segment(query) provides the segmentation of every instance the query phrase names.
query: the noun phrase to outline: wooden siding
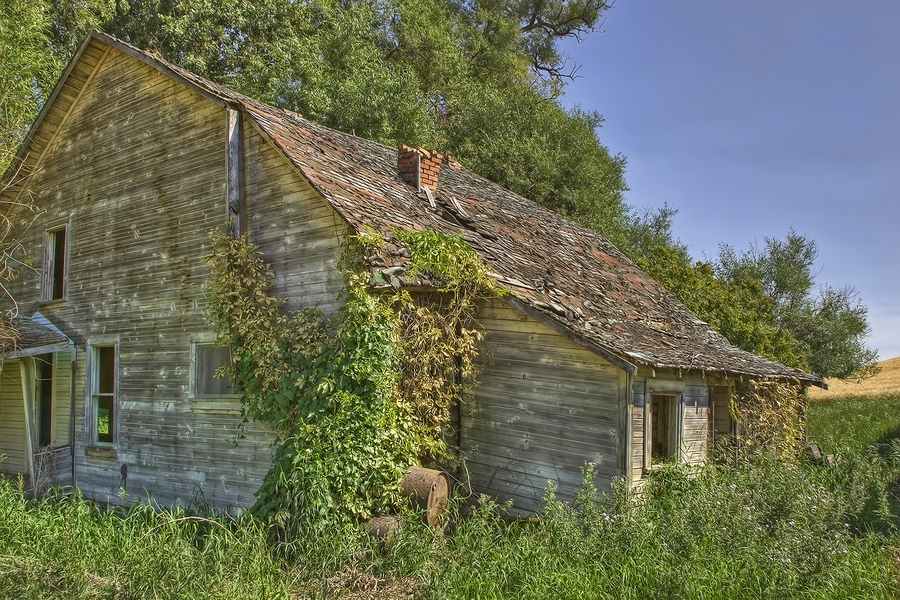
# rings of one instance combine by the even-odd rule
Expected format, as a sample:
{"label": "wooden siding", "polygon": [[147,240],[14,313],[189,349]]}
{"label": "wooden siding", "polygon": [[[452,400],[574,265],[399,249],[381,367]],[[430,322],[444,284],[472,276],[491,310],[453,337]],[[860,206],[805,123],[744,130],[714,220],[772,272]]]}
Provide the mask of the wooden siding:
{"label": "wooden siding", "polygon": [[644,466],[644,446],[645,442],[644,433],[644,413],[645,393],[645,381],[641,379],[632,382],[632,404],[630,407],[632,422],[632,438],[631,442],[632,448],[632,457],[631,474],[632,480],[638,480],[643,476]]}
{"label": "wooden siding", "polygon": [[[51,446],[56,447],[66,446],[72,443],[71,436],[72,391],[72,351],[57,352],[54,358],[52,408],[51,407],[52,421]],[[71,464],[68,468],[71,472]]]}
{"label": "wooden siding", "polygon": [[26,461],[27,444],[25,429],[26,425],[19,359],[2,361],[2,371],[0,371],[0,454],[7,457],[0,462],[0,473],[16,474],[25,472],[27,468]]}
{"label": "wooden siding", "polygon": [[482,308],[480,320],[486,332],[480,363],[482,370],[473,406],[463,406],[461,418],[461,446],[467,457],[467,466],[475,490],[502,499],[513,499],[516,512],[528,512],[537,509],[548,480],[555,480],[559,486],[558,498],[570,501],[581,480],[581,470],[586,462],[596,463],[598,471],[597,483],[602,488],[608,486],[612,478],[622,474],[619,462],[624,449],[624,434],[619,417],[625,393],[625,373],[597,356],[499,300],[495,300]]}
{"label": "wooden siding", "polygon": [[[152,498],[162,505],[182,505],[198,499],[220,508],[248,506],[271,462],[273,436],[259,425],[240,430],[239,400],[234,397],[191,399],[191,343],[213,338],[203,295],[210,271],[202,260],[209,250],[208,231],[226,224],[226,110],[128,55],[112,50],[95,66],[96,71],[48,145],[39,168],[29,176],[26,185],[44,211],[31,226],[32,217],[20,211],[15,221],[24,244],[35,256],[41,252],[43,232],[50,227],[69,226],[69,264],[66,301],[39,304],[42,313],[77,343],[75,480],[89,497],[116,502],[121,488],[138,501]],[[335,267],[345,229],[310,187],[252,126],[244,124],[244,176],[250,235],[274,266],[278,293],[292,295],[291,307],[318,306],[333,312],[342,280]],[[91,343],[118,344],[116,443],[110,448],[89,442],[87,351]],[[29,272],[13,283],[12,293],[23,307],[40,303],[41,275]],[[87,56],[100,59],[89,46]],[[87,62],[74,70],[91,70]],[[247,437],[234,443],[241,432]]]}
{"label": "wooden siding", "polygon": [[338,295],[343,286],[343,277],[337,265],[349,227],[282,155],[253,125],[245,125],[244,145],[246,156],[245,178],[249,231],[253,242],[259,245],[275,274],[275,294],[287,300],[287,309],[318,307],[328,313],[335,313],[340,306]]}

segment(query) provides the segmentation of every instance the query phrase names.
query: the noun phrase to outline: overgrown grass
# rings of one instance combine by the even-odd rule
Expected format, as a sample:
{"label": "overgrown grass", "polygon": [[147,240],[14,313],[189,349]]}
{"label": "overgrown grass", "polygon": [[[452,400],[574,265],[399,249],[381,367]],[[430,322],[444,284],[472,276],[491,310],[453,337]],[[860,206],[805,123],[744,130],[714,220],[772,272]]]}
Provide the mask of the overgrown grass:
{"label": "overgrown grass", "polygon": [[810,406],[808,424],[810,442],[819,444],[824,452],[830,453],[845,452],[856,453],[864,451],[874,444],[884,443],[900,438],[900,396],[895,395],[876,398],[846,398]]}
{"label": "overgrown grass", "polygon": [[155,510],[143,506],[109,511],[76,497],[52,496],[36,501],[26,500],[20,486],[0,480],[0,597],[13,598],[575,598],[900,598],[900,543],[897,492],[900,475],[900,443],[894,438],[900,426],[900,399],[856,405],[853,401],[816,406],[810,413],[810,435],[839,457],[832,465],[793,464],[770,458],[733,467],[712,466],[698,473],[671,466],[653,475],[640,495],[629,494],[621,485],[600,499],[590,487],[583,488],[572,506],[558,502],[550,491],[538,519],[509,525],[501,518],[502,508],[485,499],[447,535],[432,532],[411,514],[389,542],[369,538],[356,526],[340,526],[284,544],[273,543],[274,533],[249,516],[229,517]]}

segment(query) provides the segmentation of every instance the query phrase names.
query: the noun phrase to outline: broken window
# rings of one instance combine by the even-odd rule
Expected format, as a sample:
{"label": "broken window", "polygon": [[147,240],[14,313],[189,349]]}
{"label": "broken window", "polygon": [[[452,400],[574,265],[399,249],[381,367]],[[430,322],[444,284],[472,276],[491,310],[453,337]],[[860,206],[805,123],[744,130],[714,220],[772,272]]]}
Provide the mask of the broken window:
{"label": "broken window", "polygon": [[91,348],[92,367],[91,371],[92,387],[92,425],[95,442],[111,444],[115,442],[116,396],[117,354],[115,345],[108,346],[95,346]]}
{"label": "broken window", "polygon": [[227,377],[217,377],[216,374],[219,367],[225,365],[231,365],[230,349],[226,347],[217,347],[211,343],[194,343],[193,348],[193,372],[192,397],[209,396],[230,396],[236,394],[234,383]]}
{"label": "broken window", "polygon": [[57,229],[47,231],[45,238],[44,276],[42,300],[47,301],[62,300],[66,298],[67,288],[67,229],[65,226]]}

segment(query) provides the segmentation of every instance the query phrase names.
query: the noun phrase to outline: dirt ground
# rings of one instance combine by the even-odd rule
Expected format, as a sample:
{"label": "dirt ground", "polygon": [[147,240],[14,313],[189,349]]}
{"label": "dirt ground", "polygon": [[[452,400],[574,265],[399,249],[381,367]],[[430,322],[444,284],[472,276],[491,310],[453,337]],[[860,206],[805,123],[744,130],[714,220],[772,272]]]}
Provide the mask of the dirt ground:
{"label": "dirt ground", "polygon": [[879,362],[882,370],[876,376],[863,380],[853,380],[843,381],[839,379],[826,379],[829,387],[828,391],[813,387],[809,390],[810,399],[815,402],[821,402],[844,397],[877,397],[900,394],[900,356]]}

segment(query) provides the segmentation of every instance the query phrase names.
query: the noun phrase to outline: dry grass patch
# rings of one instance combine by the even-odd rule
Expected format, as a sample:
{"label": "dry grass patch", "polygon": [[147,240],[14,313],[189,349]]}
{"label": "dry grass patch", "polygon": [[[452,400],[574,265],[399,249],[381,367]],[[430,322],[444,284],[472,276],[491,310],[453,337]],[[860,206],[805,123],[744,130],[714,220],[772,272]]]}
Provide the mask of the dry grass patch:
{"label": "dry grass patch", "polygon": [[827,379],[829,390],[825,390],[815,387],[810,388],[809,393],[810,399],[814,402],[825,402],[836,399],[848,397],[866,399],[900,395],[900,356],[878,363],[882,370],[872,378],[861,380],[851,380],[845,381],[838,379]]}

